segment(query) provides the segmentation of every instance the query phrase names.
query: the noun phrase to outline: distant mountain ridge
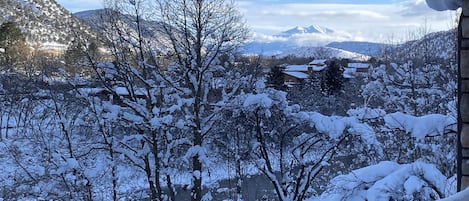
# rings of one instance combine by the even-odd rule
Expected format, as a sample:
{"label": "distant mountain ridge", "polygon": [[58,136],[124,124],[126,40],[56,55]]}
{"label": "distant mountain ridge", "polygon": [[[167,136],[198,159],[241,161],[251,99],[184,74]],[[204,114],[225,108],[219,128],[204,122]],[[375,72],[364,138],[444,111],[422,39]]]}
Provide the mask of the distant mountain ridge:
{"label": "distant mountain ridge", "polygon": [[[259,39],[255,39],[245,44],[241,49],[242,53],[253,55],[276,56],[282,57],[287,55],[292,56],[300,56],[310,57],[315,54],[316,47],[322,45],[312,44],[315,42],[319,42],[325,38],[330,40],[335,38],[338,34],[334,30],[324,27],[316,25],[312,25],[308,27],[304,27],[298,26],[275,35],[264,37],[267,40]],[[340,48],[330,47],[328,52],[332,54],[327,57],[337,57],[340,55],[333,55],[336,53],[348,58],[352,58],[366,56],[364,55],[352,55],[348,49],[341,50]]]}
{"label": "distant mountain ridge", "polygon": [[[377,59],[384,57],[404,60],[414,58],[423,58],[427,62],[431,62],[442,59],[454,62],[455,60],[456,39],[455,30],[435,32],[426,34],[420,38],[402,43],[390,44],[372,42],[347,40],[340,42],[334,41],[336,32],[326,28],[317,28],[317,26],[310,26],[309,28],[297,27],[272,36],[264,36],[255,38],[244,45],[241,50],[242,53],[250,55],[257,55],[283,57],[287,56],[308,57],[315,57],[317,50],[328,50],[329,57],[356,58],[367,58],[374,57]],[[329,37],[330,43],[315,45],[311,43],[316,40],[325,39],[323,37]]]}
{"label": "distant mountain ridge", "polygon": [[[98,9],[96,10],[91,10],[74,13],[74,17],[75,16],[80,19],[91,27],[97,32],[104,34],[110,34],[107,29],[118,24],[122,30],[125,30],[127,37],[137,36],[137,25],[136,21],[135,16],[120,13],[111,9]],[[144,20],[141,19],[140,23],[142,36],[146,39],[147,42],[152,43],[153,46],[160,48],[160,50],[166,49],[166,46],[164,42],[163,43],[164,39],[160,37],[156,39],[158,35],[158,30],[160,27],[160,23],[154,21]],[[111,18],[118,21],[119,23],[113,21],[114,25],[110,25]],[[119,16],[116,19],[115,16]]]}
{"label": "distant mountain ridge", "polygon": [[452,30],[435,32],[427,34],[421,38],[403,43],[403,44],[394,45],[389,48],[386,53],[387,54],[391,55],[395,58],[406,59],[409,57],[418,57],[429,61],[425,62],[433,62],[436,60],[445,60],[451,62],[456,62],[457,54],[456,56],[457,42],[457,33],[456,29],[450,29]]}

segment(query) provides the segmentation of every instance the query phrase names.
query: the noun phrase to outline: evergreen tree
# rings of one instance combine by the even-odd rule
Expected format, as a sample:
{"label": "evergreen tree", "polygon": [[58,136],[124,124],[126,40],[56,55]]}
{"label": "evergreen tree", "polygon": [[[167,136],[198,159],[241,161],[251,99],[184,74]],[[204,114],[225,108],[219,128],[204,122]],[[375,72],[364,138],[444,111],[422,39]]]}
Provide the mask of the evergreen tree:
{"label": "evergreen tree", "polygon": [[329,63],[328,67],[325,70],[324,74],[321,78],[321,90],[325,93],[331,95],[337,92],[342,88],[342,84],[344,83],[343,73],[341,67],[340,62],[333,60]]}
{"label": "evergreen tree", "polygon": [[89,65],[87,55],[82,52],[86,50],[88,55],[97,60],[101,60],[101,56],[98,49],[98,43],[94,41],[90,42],[86,44],[74,40],[68,47],[63,56],[65,63],[66,68],[65,71],[71,75],[77,74],[84,75],[90,75],[90,69],[85,67]]}
{"label": "evergreen tree", "polygon": [[8,68],[11,68],[21,62],[26,60],[25,58],[27,49],[26,48],[26,40],[23,34],[19,28],[12,22],[5,22],[0,27],[0,65],[4,66]]}
{"label": "evergreen tree", "polygon": [[20,29],[12,22],[5,22],[7,23],[3,23],[0,27],[0,47],[5,48],[14,45],[18,43],[25,42],[25,38]]}
{"label": "evergreen tree", "polygon": [[284,90],[286,87],[284,83],[285,79],[284,78],[283,70],[284,72],[284,67],[280,66],[276,66],[272,67],[268,77],[267,79],[267,83],[271,86],[277,90]]}

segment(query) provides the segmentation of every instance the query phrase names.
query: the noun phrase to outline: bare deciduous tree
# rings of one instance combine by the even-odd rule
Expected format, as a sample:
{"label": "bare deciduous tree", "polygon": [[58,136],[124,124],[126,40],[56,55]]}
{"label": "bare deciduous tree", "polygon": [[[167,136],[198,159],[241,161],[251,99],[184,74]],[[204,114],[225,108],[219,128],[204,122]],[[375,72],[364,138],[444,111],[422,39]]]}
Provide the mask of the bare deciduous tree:
{"label": "bare deciduous tree", "polygon": [[219,64],[219,57],[226,53],[232,52],[237,45],[246,38],[246,29],[243,24],[240,15],[236,10],[233,1],[219,0],[182,0],[178,1],[166,0],[157,0],[158,13],[157,17],[161,24],[163,36],[168,37],[171,48],[177,56],[175,67],[177,72],[181,74],[179,82],[182,90],[186,91],[185,98],[192,99],[193,103],[185,110],[190,117],[189,121],[193,153],[188,153],[192,158],[192,162],[193,184],[191,192],[192,200],[202,200],[202,179],[201,175],[203,168],[202,153],[196,149],[202,147],[204,142],[204,137],[208,135],[213,124],[213,119],[216,114],[208,99],[208,95],[210,91],[209,83],[212,78],[213,73],[221,70]]}
{"label": "bare deciduous tree", "polygon": [[[212,88],[211,84],[215,75],[223,75],[224,69],[220,57],[231,54],[246,37],[247,31],[239,13],[237,12],[233,1],[217,0],[180,0],[176,1],[164,0],[146,1],[132,0],[107,2],[112,9],[107,12],[111,15],[105,17],[108,38],[111,44],[113,63],[99,64],[88,54],[89,59],[105,88],[120,105],[125,108],[123,121],[138,133],[132,140],[128,137],[124,147],[133,148],[128,152],[140,153],[137,157],[125,156],[146,173],[152,200],[163,200],[166,194],[172,200],[176,199],[169,174],[163,176],[161,170],[168,166],[169,158],[174,157],[175,146],[186,147],[186,157],[191,159],[190,169],[192,173],[191,200],[201,200],[203,196],[202,184],[204,139],[210,134],[218,112],[213,99],[209,99]],[[165,180],[169,190],[167,194],[163,192],[161,178]],[[170,115],[173,121],[166,121]],[[149,150],[142,152],[137,149]]]}

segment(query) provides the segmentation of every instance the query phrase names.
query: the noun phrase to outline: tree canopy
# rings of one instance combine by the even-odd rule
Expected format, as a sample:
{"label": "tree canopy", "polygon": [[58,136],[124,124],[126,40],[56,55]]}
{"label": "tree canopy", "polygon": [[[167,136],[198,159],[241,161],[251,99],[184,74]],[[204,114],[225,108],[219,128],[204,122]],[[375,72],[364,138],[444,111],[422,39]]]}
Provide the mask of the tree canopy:
{"label": "tree canopy", "polygon": [[21,31],[16,25],[15,23],[11,22],[4,22],[0,27],[0,65],[5,66],[10,70],[19,63],[27,60],[24,58],[26,50],[26,41],[25,37]]}
{"label": "tree canopy", "polygon": [[0,47],[6,49],[10,46],[14,45],[18,43],[23,43],[25,42],[25,38],[23,34],[19,28],[17,27],[15,23],[11,22],[6,22],[1,25],[0,30]]}

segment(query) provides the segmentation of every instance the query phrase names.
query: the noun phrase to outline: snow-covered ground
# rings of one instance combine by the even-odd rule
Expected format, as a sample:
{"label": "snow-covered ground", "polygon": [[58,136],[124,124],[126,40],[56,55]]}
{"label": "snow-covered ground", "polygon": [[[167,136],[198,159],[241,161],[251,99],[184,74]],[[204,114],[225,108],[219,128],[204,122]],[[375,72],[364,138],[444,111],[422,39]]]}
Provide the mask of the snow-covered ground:
{"label": "snow-covered ground", "polygon": [[[50,175],[51,179],[57,176],[63,175],[67,181],[79,181],[78,177],[74,171],[81,171],[84,176],[100,186],[94,186],[95,193],[102,193],[101,198],[110,198],[105,192],[111,190],[108,181],[111,162],[105,155],[95,155],[92,162],[88,159],[68,156],[64,142],[59,140],[64,136],[60,128],[61,121],[57,121],[53,115],[39,121],[33,120],[27,123],[33,124],[32,128],[41,129],[42,133],[28,129],[20,115],[21,113],[4,114],[2,120],[2,137],[6,138],[1,143],[2,149],[0,156],[9,158],[6,163],[0,165],[4,171],[0,173],[2,185],[9,188],[27,188],[29,184],[18,185],[17,177],[24,177],[25,182],[31,178],[42,178]],[[353,200],[387,200],[398,192],[403,192],[402,196],[409,199],[417,193],[430,194],[435,193],[442,198],[450,194],[446,191],[453,184],[434,165],[419,161],[409,164],[400,164],[390,161],[384,161],[377,164],[355,170],[350,173],[338,176],[331,180],[327,191],[319,197],[312,200]],[[400,113],[385,114],[384,110],[374,109],[357,109],[349,111],[350,117],[328,116],[313,112],[303,112],[297,113],[297,118],[305,120],[320,133],[326,133],[331,137],[336,139],[347,132],[359,136],[365,143],[375,147],[383,154],[381,149],[382,145],[375,136],[374,128],[361,121],[371,119],[384,118],[384,126],[390,129],[401,129],[418,138],[422,139],[428,136],[442,135],[447,126],[454,123],[450,117],[443,115],[432,115],[417,117]],[[119,164],[117,171],[119,190],[121,194],[131,194],[137,189],[145,189],[147,185],[144,174],[131,165]],[[234,161],[228,162],[221,160],[210,160],[210,164],[202,174],[206,186],[216,186],[217,182],[235,177]],[[248,94],[242,103],[243,107],[249,110],[260,108],[271,110],[274,104],[278,104],[268,93]],[[191,184],[191,172],[176,169],[171,173],[173,185],[187,186]],[[50,184],[40,182],[33,185],[33,195],[49,196],[60,183]],[[260,174],[259,167],[246,161],[242,166],[242,173],[247,176]],[[34,116],[50,115],[45,107],[53,102],[47,101],[33,108]],[[86,139],[79,136],[73,136],[72,141],[75,145],[92,143],[91,138]],[[64,124],[71,126],[86,125],[86,113],[78,113],[81,117],[72,124]],[[39,142],[29,141],[36,138],[39,133],[45,136],[47,141]],[[58,163],[54,165],[42,160],[44,155]],[[42,149],[46,147],[53,148],[56,152],[49,155]],[[95,145],[90,147],[77,149],[77,154],[90,149]],[[273,166],[277,168],[281,165],[274,162]],[[24,104],[30,101],[24,99]],[[32,197],[27,195],[24,199]],[[278,157],[272,154],[272,158]],[[44,194],[35,194],[40,192]]]}

